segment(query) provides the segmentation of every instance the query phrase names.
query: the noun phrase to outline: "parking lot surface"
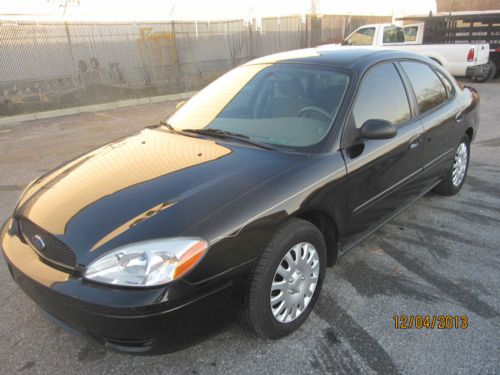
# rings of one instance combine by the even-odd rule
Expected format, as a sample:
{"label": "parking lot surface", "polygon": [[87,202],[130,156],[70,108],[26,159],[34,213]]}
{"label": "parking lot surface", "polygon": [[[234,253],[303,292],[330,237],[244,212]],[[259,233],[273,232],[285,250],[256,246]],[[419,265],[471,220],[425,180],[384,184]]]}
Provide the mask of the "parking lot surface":
{"label": "parking lot surface", "polygon": [[[70,334],[52,324],[13,282],[2,259],[0,266],[0,373],[53,374],[87,373],[92,374],[149,373],[209,374],[222,373],[252,374],[259,373],[303,374],[308,373],[365,373],[500,374],[500,79],[490,83],[475,86],[481,94],[481,124],[472,152],[469,174],[462,192],[454,197],[442,197],[430,193],[338,260],[336,266],[328,270],[319,302],[307,322],[293,335],[277,341],[263,341],[234,323],[212,338],[186,350],[162,356],[138,357],[109,352],[102,347]],[[0,221],[4,222],[11,213],[24,186],[39,175],[80,154],[112,140],[158,122],[175,108],[174,102],[57,118],[0,127]],[[468,317],[468,329],[395,329],[393,316],[404,315],[455,315]]]}

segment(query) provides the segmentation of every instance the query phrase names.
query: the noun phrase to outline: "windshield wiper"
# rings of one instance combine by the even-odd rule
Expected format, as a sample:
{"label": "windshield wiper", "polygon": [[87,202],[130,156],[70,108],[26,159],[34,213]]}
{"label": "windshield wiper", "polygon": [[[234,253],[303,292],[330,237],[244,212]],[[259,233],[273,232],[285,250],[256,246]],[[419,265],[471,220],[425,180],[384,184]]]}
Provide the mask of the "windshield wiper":
{"label": "windshield wiper", "polygon": [[226,138],[238,140],[245,143],[257,146],[261,148],[275,151],[279,149],[270,145],[269,144],[252,140],[249,136],[241,134],[214,128],[206,128],[202,129],[182,129],[183,132],[186,132],[198,134],[218,137],[222,138]]}

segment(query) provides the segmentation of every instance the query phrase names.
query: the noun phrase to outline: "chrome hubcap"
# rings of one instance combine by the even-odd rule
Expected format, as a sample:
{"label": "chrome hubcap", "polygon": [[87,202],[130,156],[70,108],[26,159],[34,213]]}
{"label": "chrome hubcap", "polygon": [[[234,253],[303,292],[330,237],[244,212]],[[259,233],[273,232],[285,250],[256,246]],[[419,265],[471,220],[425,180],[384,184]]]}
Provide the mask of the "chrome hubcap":
{"label": "chrome hubcap", "polygon": [[452,179],[454,186],[459,186],[461,183],[465,175],[467,164],[467,147],[465,143],[461,143],[456,151],[455,160],[454,165],[453,163]]}
{"label": "chrome hubcap", "polygon": [[302,314],[309,304],[314,294],[318,280],[319,274],[319,256],[317,251],[313,245],[305,241],[294,246],[285,254],[276,271],[272,283],[270,295],[270,304],[273,315],[277,321],[284,323],[288,323],[294,320]]}

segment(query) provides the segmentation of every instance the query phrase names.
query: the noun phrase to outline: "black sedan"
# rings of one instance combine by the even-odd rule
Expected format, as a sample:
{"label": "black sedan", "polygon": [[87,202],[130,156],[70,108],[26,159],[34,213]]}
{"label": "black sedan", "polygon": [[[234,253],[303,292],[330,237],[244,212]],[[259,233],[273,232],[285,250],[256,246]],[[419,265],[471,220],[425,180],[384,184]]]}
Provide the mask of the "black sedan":
{"label": "black sedan", "polygon": [[1,233],[1,247],[13,279],[55,322],[118,351],[141,353],[174,351],[212,332],[239,311],[249,327],[262,337],[279,338],[295,330],[306,320],[319,297],[326,269],[340,256],[431,189],[446,196],[458,193],[464,184],[469,162],[470,145],[478,130],[478,94],[472,89],[460,86],[447,72],[427,58],[396,51],[346,48],[334,50],[308,49],[260,58],[232,70],[202,90],[163,123],[94,150],[35,180],[27,187]]}

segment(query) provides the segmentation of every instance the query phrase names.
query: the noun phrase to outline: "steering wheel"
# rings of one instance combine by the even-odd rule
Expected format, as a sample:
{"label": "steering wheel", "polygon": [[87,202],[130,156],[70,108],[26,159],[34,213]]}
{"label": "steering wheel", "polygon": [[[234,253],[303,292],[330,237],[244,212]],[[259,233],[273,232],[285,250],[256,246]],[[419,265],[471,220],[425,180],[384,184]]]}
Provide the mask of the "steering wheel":
{"label": "steering wheel", "polygon": [[315,112],[320,114],[326,117],[327,120],[330,121],[332,120],[331,115],[326,111],[316,106],[307,106],[298,111],[298,116],[301,117],[302,117],[303,114],[307,112]]}

